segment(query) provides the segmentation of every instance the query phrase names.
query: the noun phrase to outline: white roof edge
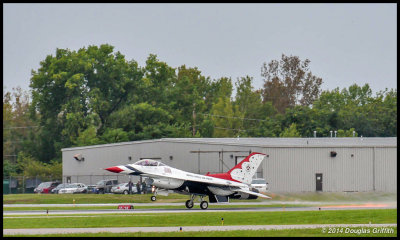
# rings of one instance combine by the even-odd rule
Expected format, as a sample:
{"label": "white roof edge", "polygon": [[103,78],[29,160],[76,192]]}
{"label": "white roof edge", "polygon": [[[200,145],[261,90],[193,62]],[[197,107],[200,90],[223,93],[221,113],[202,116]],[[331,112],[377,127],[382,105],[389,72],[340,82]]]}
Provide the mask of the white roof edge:
{"label": "white roof edge", "polygon": [[76,150],[93,148],[106,147],[121,146],[126,145],[137,144],[153,142],[158,142],[163,140],[161,139],[154,139],[150,140],[143,140],[137,141],[123,142],[115,143],[103,144],[86,146],[74,147],[66,148],[62,148],[61,151],[65,151]]}
{"label": "white roof edge", "polygon": [[[238,138],[240,139],[234,138],[166,138],[147,140],[125,142],[115,143],[96,145],[76,147],[66,148],[61,149],[62,152],[65,151],[77,150],[94,148],[119,146],[144,143],[159,142],[200,143],[213,144],[211,145],[219,144],[235,146],[239,145],[243,146],[264,147],[274,147],[278,148],[291,147],[397,147],[397,137],[364,137],[361,139],[360,137],[354,138],[332,138],[328,137],[326,138]],[[269,140],[271,139],[281,141],[291,141],[294,143],[286,144],[281,144],[275,141],[274,144],[268,143],[261,143],[260,140]],[[335,143],[335,141],[343,140],[347,140],[347,143],[341,143],[339,142]],[[380,140],[381,144],[370,140]],[[320,143],[316,143],[316,141],[323,141]],[[252,140],[256,140],[253,142],[248,142]],[[310,144],[306,143],[311,140]],[[354,144],[357,140],[358,144]],[[297,143],[293,142],[297,140]]]}

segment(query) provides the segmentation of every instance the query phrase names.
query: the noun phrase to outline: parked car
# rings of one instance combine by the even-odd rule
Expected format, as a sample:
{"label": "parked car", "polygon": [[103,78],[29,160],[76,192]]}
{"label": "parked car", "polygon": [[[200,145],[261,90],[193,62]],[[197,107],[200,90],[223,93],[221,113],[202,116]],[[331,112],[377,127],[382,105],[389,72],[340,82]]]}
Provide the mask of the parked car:
{"label": "parked car", "polygon": [[[129,183],[122,183],[112,187],[111,190],[112,193],[123,194],[121,193],[125,194],[129,194]],[[133,184],[132,189],[132,193],[137,193],[137,188],[135,184]]]}
{"label": "parked car", "polygon": [[62,183],[60,184],[56,187],[51,190],[51,193],[56,194],[57,194],[60,189],[64,188],[68,185],[70,184],[67,183]]}
{"label": "parked car", "polygon": [[67,194],[67,193],[71,194],[82,193],[86,193],[87,191],[87,186],[85,184],[81,183],[71,183],[73,184],[69,184],[64,188],[63,188],[58,191],[58,194]]}
{"label": "parked car", "polygon": [[96,187],[95,189],[96,193],[100,193],[102,194],[106,193],[110,193],[112,187],[118,185],[118,180],[116,179],[110,179],[108,180],[100,180],[97,184],[96,182]]}
{"label": "parked car", "polygon": [[87,185],[87,192],[90,193],[96,193],[96,185]]}
{"label": "parked car", "polygon": [[50,193],[53,188],[57,187],[60,183],[58,182],[44,182],[40,183],[34,190],[34,193]]}
{"label": "parked car", "polygon": [[267,192],[268,190],[268,184],[265,179],[259,178],[255,179],[253,179],[251,183],[251,187],[256,189],[260,192]]}

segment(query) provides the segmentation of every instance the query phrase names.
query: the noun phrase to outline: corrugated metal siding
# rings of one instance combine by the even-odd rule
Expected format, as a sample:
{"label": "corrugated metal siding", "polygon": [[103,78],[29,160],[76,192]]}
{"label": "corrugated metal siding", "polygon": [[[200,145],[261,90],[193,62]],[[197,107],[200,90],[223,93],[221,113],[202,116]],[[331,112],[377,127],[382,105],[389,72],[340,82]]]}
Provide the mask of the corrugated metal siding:
{"label": "corrugated metal siding", "polygon": [[[111,166],[136,162],[141,158],[161,158],[161,162],[183,170],[200,174],[225,172],[235,166],[235,156],[247,156],[249,151],[265,153],[269,155],[260,167],[263,176],[269,183],[269,187],[272,192],[299,192],[308,191],[312,192],[316,190],[315,173],[323,173],[323,191],[331,192],[340,191],[374,191],[374,185],[376,191],[397,192],[397,146],[375,147],[375,161],[374,157],[374,147],[370,145],[352,147],[346,146],[340,147],[331,145],[326,147],[316,146],[273,146],[267,147],[253,146],[227,145],[210,142],[189,141],[185,142],[180,139],[176,141],[167,140],[144,141],[118,144],[108,144],[103,146],[63,149],[63,175],[78,176],[77,181],[85,183],[92,183],[105,178],[100,175],[111,175],[123,179],[128,177],[107,172],[103,169]],[[72,156],[80,152],[86,160],[82,162],[76,161]],[[212,153],[200,153],[200,169],[199,165],[199,154],[189,151],[217,151]],[[337,151],[337,156],[333,158],[329,156],[331,151]],[[224,165],[218,160],[223,157]],[[224,150],[223,156],[217,152]],[[227,152],[229,151],[244,151],[242,152]],[[77,180],[73,176],[72,181]],[[127,159],[130,155],[132,160]],[[94,175],[84,177],[83,175]]]}
{"label": "corrugated metal siding", "polygon": [[375,191],[392,192],[397,192],[397,148],[380,148],[376,147],[375,150]]}
{"label": "corrugated metal siding", "polygon": [[[323,191],[373,191],[372,173],[373,169],[372,164],[372,148],[276,148],[269,148],[265,150],[269,156],[264,163],[264,174],[269,184],[270,191],[287,192],[316,191],[315,173],[323,173]],[[337,152],[337,157],[331,157],[330,155],[331,150]]]}
{"label": "corrugated metal siding", "polygon": [[[181,142],[177,143],[171,142],[163,142],[161,148],[163,153],[174,157],[172,161],[165,162],[167,165],[187,171],[204,174],[209,173],[226,172],[235,166],[235,156],[247,156],[249,151],[256,151],[257,148],[230,146],[224,146],[212,144],[195,143],[191,142],[185,143]],[[196,153],[191,153],[191,151],[202,151],[200,154]],[[231,151],[243,151],[242,153],[230,152]],[[213,152],[204,152],[206,151],[215,151]],[[258,150],[262,150],[259,147]]]}

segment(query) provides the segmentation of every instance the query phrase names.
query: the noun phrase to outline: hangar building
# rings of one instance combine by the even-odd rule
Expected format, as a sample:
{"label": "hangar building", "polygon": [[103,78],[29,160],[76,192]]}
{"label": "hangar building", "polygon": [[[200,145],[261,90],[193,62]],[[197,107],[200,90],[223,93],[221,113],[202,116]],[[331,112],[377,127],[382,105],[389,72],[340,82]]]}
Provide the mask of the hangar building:
{"label": "hangar building", "polygon": [[[138,141],[80,147],[62,149],[63,175],[63,182],[79,182],[87,184],[94,184],[101,179],[117,179],[121,182],[129,182],[129,176],[120,174],[111,173],[103,169],[111,166],[134,163],[139,160],[148,158],[160,161],[167,165],[183,170],[200,174],[225,172],[231,169],[251,152],[258,152],[266,154],[266,158],[260,166],[255,177],[263,178],[267,180],[271,192],[312,192],[316,191],[331,192],[367,192],[371,191],[384,192],[397,192],[397,137],[385,138],[365,138],[360,137],[356,138],[165,138],[153,140]],[[132,176],[132,182],[138,181],[138,176]]]}

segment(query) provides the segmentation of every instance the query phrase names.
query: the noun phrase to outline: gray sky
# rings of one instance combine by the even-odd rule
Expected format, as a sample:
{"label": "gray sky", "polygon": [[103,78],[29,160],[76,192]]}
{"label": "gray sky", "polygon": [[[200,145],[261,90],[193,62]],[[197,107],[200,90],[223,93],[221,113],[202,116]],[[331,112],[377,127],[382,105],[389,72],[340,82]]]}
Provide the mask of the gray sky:
{"label": "gray sky", "polygon": [[257,89],[262,87],[261,67],[263,63],[281,59],[281,54],[298,56],[303,60],[307,58],[311,60],[310,69],[315,75],[323,79],[322,89],[346,88],[355,83],[361,86],[368,82],[374,93],[387,88],[397,88],[397,15],[396,4],[3,4],[3,84],[8,92],[17,85],[28,91],[32,69],[37,70],[41,61],[48,55],[55,55],[56,48],[67,48],[74,50],[90,45],[111,44],[129,60],[134,59],[143,67],[148,56],[152,53],[157,55],[159,59],[176,68],[184,64],[189,67],[198,67],[203,75],[216,79],[222,77],[231,77],[234,83],[237,78],[248,75],[254,78],[254,85]]}

